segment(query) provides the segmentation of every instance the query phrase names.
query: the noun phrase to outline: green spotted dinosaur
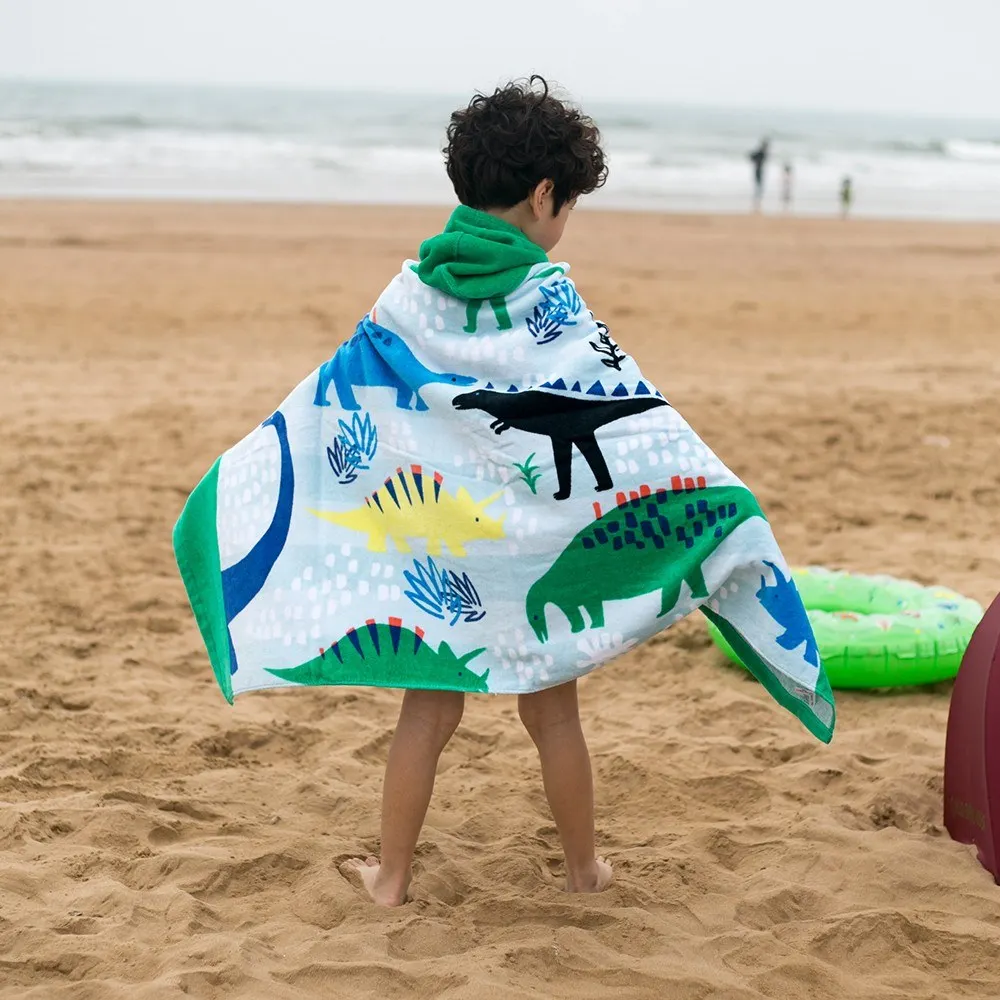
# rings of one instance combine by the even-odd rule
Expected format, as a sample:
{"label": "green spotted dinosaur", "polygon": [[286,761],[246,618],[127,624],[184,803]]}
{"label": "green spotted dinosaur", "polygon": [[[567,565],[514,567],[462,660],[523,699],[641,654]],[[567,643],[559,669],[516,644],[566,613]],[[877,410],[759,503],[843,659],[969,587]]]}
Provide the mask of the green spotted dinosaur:
{"label": "green spotted dinosaur", "polygon": [[424,640],[424,631],[417,626],[413,631],[402,626],[400,619],[390,618],[387,624],[369,620],[361,629],[349,629],[344,636],[307,663],[289,669],[268,669],[268,674],[304,685],[354,685],[477,692],[486,692],[489,669],[480,676],[468,669],[467,664],[486,649],[481,648],[460,656],[455,654],[446,642],[442,642],[436,652]]}
{"label": "green spotted dinosaur", "polygon": [[647,486],[627,497],[619,492],[617,506],[602,516],[598,504],[594,505],[599,517],[575,536],[546,573],[529,588],[525,610],[531,627],[540,642],[549,639],[545,608],[553,603],[567,616],[573,633],[584,631],[583,609],[590,616],[592,629],[604,627],[604,601],[624,600],[655,592],[661,592],[661,616],[667,614],[679,601],[682,582],[688,584],[694,598],[709,597],[702,570],[703,560],[730,534],[749,518],[764,516],[752,492],[741,486],[706,486],[702,476],[696,480],[673,477],[670,489],[651,491]]}

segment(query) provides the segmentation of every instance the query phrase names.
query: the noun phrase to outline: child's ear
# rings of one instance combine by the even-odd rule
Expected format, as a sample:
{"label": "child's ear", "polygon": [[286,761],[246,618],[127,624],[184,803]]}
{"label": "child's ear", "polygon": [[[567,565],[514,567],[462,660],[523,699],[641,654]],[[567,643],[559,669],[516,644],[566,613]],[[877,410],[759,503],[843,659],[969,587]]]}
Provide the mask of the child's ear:
{"label": "child's ear", "polygon": [[554,182],[550,179],[544,179],[538,183],[529,196],[529,200],[533,215],[536,220],[544,218],[552,214],[547,208],[547,202],[554,194]]}

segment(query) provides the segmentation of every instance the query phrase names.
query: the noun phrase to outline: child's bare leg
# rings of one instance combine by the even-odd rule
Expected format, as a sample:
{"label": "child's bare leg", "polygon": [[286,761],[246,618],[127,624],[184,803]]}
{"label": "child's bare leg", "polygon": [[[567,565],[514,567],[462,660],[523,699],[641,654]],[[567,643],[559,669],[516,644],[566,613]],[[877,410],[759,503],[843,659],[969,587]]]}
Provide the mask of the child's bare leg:
{"label": "child's bare leg", "polygon": [[545,792],[561,839],[567,866],[567,890],[571,892],[594,892],[603,890],[611,881],[613,869],[595,851],[593,784],[590,757],[579,719],[576,681],[519,697],[518,705],[520,717],[539,752]]}
{"label": "child's bare leg", "polygon": [[458,726],[464,710],[464,695],[459,692],[408,690],[404,696],[398,722],[388,756],[382,796],[381,859],[358,860],[357,865],[365,885],[375,902],[394,907],[403,903],[410,883],[412,858],[433,790],[439,756]]}

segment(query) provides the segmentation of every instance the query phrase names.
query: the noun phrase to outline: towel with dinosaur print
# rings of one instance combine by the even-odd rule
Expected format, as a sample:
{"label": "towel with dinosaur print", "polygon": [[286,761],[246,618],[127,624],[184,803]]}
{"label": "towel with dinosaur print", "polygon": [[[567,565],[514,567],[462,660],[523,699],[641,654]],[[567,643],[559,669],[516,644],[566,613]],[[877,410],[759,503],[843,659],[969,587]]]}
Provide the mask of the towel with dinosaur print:
{"label": "towel with dinosaur print", "polygon": [[[822,741],[832,738],[835,708],[807,616],[771,528],[753,493],[710,450],[582,300],[564,264],[536,263],[513,293],[480,301],[455,298],[423,283],[409,261],[346,340],[244,438],[221,456],[192,494],[173,532],[176,558],[216,676],[226,698],[251,689],[326,684],[509,693],[531,692],[578,678],[699,609],[719,627],[764,688]],[[648,660],[624,659],[618,670],[650,670]]]}

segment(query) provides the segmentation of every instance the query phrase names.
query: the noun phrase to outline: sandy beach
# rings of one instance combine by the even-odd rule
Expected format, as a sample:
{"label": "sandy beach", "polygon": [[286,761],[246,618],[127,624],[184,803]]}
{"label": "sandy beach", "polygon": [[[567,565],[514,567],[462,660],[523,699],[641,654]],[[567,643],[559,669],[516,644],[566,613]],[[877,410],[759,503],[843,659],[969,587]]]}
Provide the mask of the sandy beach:
{"label": "sandy beach", "polygon": [[[607,894],[579,899],[561,893],[559,843],[545,803],[536,758],[510,698],[474,696],[443,762],[419,850],[413,902],[394,913],[375,909],[337,869],[345,858],[377,851],[379,792],[399,694],[351,688],[255,693],[227,706],[216,686],[171,555],[170,530],[187,494],[218,455],[242,437],[347,336],[403,260],[445,221],[444,209],[0,202],[0,940],[0,997],[40,1000],[385,998],[622,1000],[928,1000],[1000,996],[1000,887],[942,828],[942,765],[950,686],[838,697],[839,728],[825,748],[711,646],[702,621],[692,618],[587,678],[580,690],[596,776],[599,841],[618,875]],[[1000,586],[1000,226],[608,214],[578,210],[559,250],[589,305],[723,460],[756,491],[790,560],[942,583],[988,604]]]}

